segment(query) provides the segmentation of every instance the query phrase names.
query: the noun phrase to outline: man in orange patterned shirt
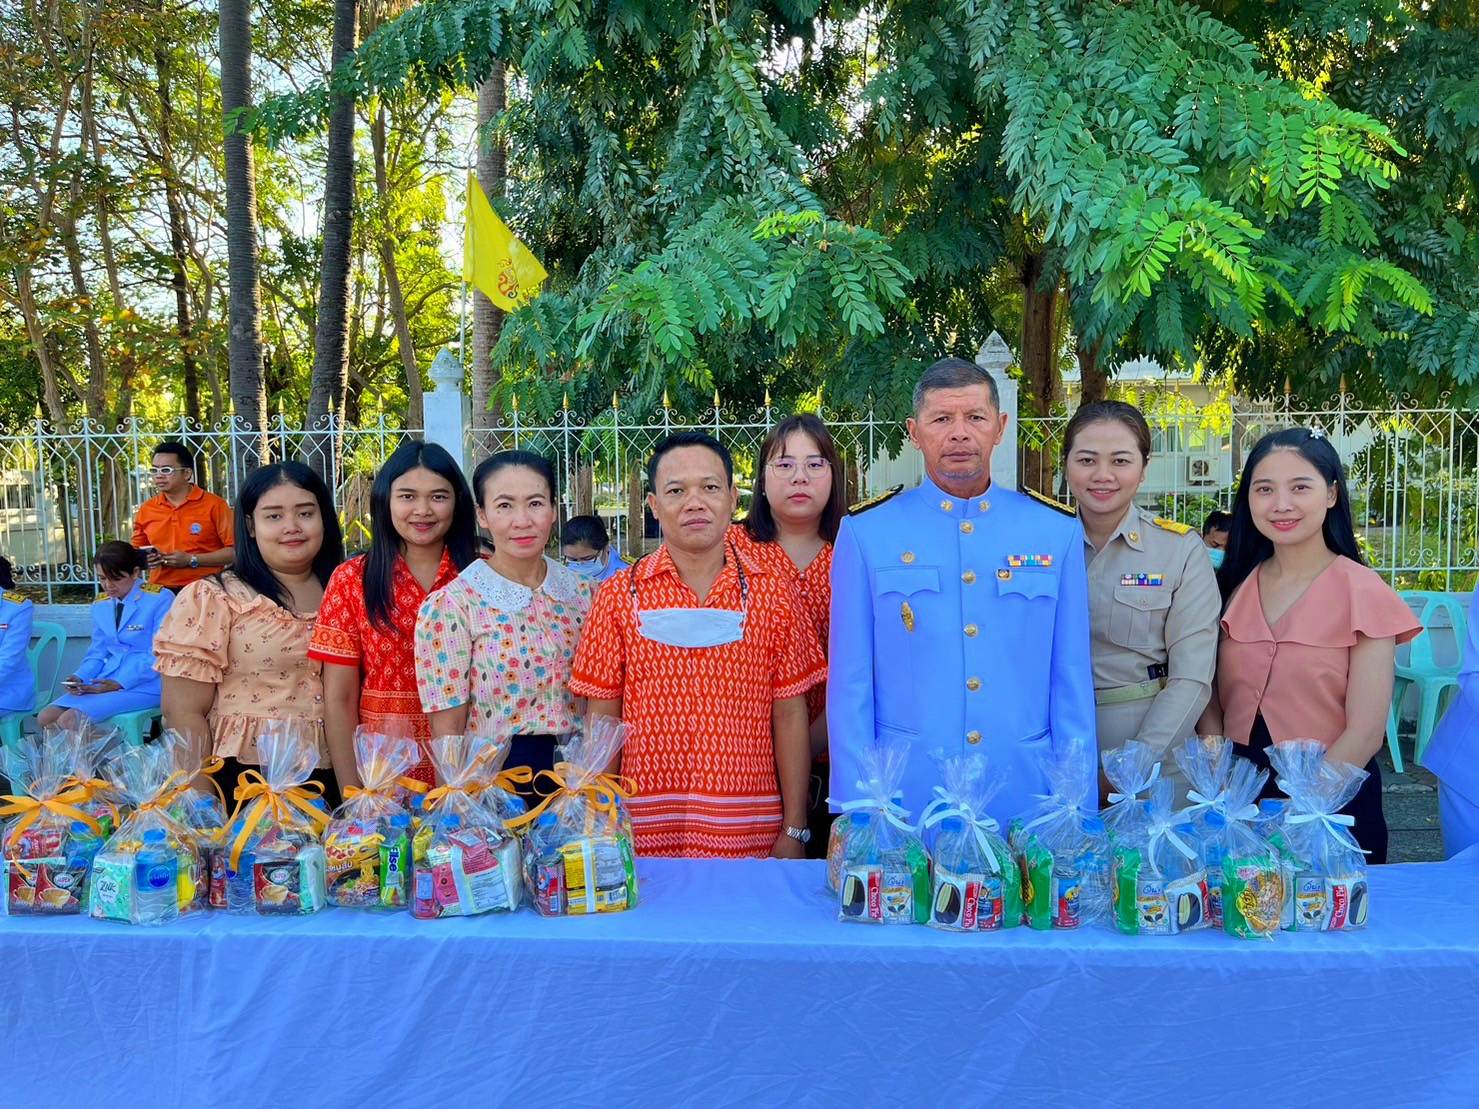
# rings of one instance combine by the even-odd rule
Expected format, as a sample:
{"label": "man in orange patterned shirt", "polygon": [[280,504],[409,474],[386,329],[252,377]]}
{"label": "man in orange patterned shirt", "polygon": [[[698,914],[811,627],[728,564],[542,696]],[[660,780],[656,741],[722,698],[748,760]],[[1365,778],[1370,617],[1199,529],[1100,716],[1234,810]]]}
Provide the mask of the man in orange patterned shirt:
{"label": "man in orange patterned shirt", "polygon": [[631,808],[638,852],[649,855],[801,858],[807,837],[807,795],[810,758],[805,692],[825,678],[825,661],[796,596],[794,583],[725,540],[737,501],[731,456],[720,443],[702,434],[682,432],[659,444],[647,466],[648,504],[662,528],[663,546],[605,582],[594,603],[573,663],[572,692],[590,699],[590,713],[621,717],[631,726],[619,769],[637,784]]}

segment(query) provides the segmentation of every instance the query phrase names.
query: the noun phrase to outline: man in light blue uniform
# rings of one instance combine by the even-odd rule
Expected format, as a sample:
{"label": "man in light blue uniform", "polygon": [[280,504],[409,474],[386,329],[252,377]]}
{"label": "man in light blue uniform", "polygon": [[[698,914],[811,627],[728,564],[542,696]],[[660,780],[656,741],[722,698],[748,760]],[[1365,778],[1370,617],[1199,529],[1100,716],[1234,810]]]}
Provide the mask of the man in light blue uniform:
{"label": "man in light blue uniform", "polygon": [[1047,787],[1042,766],[1052,746],[1078,737],[1095,747],[1095,713],[1082,530],[1070,508],[991,483],[990,458],[1006,427],[993,379],[973,363],[951,358],[929,367],[916,388],[908,435],[924,456],[927,476],[919,487],[860,505],[843,522],[834,550],[827,710],[833,807],[859,796],[860,753],[874,741],[911,743],[902,805],[916,818],[941,780],[936,758],[982,751],[1005,782],[990,811],[1004,826]]}
{"label": "man in light blue uniform", "polygon": [[1439,820],[1446,854],[1449,858],[1479,841],[1479,586],[1470,600],[1467,644],[1461,644],[1463,654],[1458,681],[1458,691],[1432,735],[1421,763],[1439,778]]}
{"label": "man in light blue uniform", "polygon": [[170,590],[143,581],[146,564],[140,553],[127,543],[111,541],[101,545],[94,562],[103,590],[91,606],[92,634],[89,648],[75,673],[63,680],[64,695],[38,713],[38,723],[44,727],[60,722],[71,709],[100,722],[120,714],[159,707],[161,695],[160,677],[154,670],[153,639],[175,596]]}
{"label": "man in light blue uniform", "polygon": [[5,590],[0,596],[0,713],[29,712],[34,708],[35,683],[27,655],[32,629],[34,606],[31,600],[14,589],[11,565],[8,560],[0,557],[0,587]]}

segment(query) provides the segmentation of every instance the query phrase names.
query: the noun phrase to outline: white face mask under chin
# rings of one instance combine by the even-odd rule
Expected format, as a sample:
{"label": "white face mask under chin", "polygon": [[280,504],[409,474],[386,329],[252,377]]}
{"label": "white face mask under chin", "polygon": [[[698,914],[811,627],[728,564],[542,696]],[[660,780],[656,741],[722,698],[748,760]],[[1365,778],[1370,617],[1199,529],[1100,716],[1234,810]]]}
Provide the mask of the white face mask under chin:
{"label": "white face mask under chin", "polygon": [[712,648],[739,641],[743,638],[745,612],[725,609],[687,608],[638,610],[638,629],[643,638],[666,645],[685,648]]}

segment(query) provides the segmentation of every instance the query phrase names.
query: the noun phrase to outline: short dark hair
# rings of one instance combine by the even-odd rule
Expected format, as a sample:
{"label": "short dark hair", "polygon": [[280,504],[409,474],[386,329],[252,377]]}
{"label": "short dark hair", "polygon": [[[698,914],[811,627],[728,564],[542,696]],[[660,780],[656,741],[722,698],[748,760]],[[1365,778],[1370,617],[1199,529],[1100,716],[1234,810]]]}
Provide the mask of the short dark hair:
{"label": "short dark hair", "polygon": [[147,568],[147,560],[143,553],[127,542],[119,541],[109,541],[100,545],[93,560],[95,566],[109,579],[121,578],[140,570]]}
{"label": "short dark hair", "polygon": [[15,584],[13,566],[10,560],[4,556],[0,556],[0,588],[10,590],[15,588]]}
{"label": "short dark hair", "polygon": [[157,445],[152,453],[151,458],[160,454],[174,454],[182,468],[196,472],[196,462],[194,454],[186,444],[177,440],[167,440]]}
{"label": "short dark hair", "polygon": [[955,357],[947,357],[934,362],[921,376],[914,389],[912,401],[912,411],[917,414],[920,410],[925,396],[929,391],[984,385],[988,387],[993,407],[1000,409],[999,389],[994,377],[976,363]]}
{"label": "short dark hair", "polygon": [[289,608],[290,594],[265,561],[248,524],[260,500],[271,490],[283,485],[297,486],[314,496],[323,519],[323,538],[321,547],[312,564],[312,571],[322,585],[326,586],[333,571],[343,560],[342,534],[331,493],[324,481],[315,471],[298,461],[290,460],[256,469],[249,474],[238,492],[235,510],[235,551],[232,571],[240,579],[258,593],[271,599],[282,607]]}
{"label": "short dark hair", "polygon": [[1230,513],[1220,510],[1214,510],[1206,516],[1201,528],[1201,533],[1204,537],[1214,531],[1230,531],[1232,517]]}
{"label": "short dark hair", "polygon": [[649,491],[655,491],[655,480],[659,461],[668,453],[679,448],[692,447],[703,447],[715,453],[722,461],[727,479],[732,483],[734,479],[734,467],[733,458],[728,448],[713,437],[705,433],[694,431],[672,433],[656,446],[648,460],[646,467],[646,478]]}
{"label": "short dark hair", "polygon": [[562,546],[581,544],[588,546],[598,552],[604,550],[610,543],[609,535],[604,524],[597,515],[578,515],[568,519],[561,531],[560,541]]}
{"label": "short dark hair", "polygon": [[787,438],[794,433],[804,433],[814,439],[822,456],[829,462],[832,478],[831,492],[818,523],[819,535],[828,543],[834,542],[846,509],[845,475],[838,449],[824,422],[813,413],[798,413],[785,418],[770,431],[763,442],[757,458],[756,480],[744,526],[755,541],[768,542],[776,539],[778,531],[765,490],[765,474],[768,463],[784,446]]}
{"label": "short dark hair", "polygon": [[515,449],[497,452],[479,464],[474,471],[472,486],[475,503],[482,506],[486,482],[494,474],[506,468],[519,467],[533,470],[543,478],[547,486],[551,502],[555,502],[557,494],[555,473],[552,464],[543,456],[531,451]]}
{"label": "short dark hair", "polygon": [[1066,461],[1072,449],[1077,434],[1087,425],[1099,422],[1118,422],[1131,432],[1144,462],[1148,463],[1151,453],[1152,438],[1150,428],[1143,413],[1134,405],[1122,401],[1104,400],[1081,405],[1071,418],[1065,430],[1061,457]]}

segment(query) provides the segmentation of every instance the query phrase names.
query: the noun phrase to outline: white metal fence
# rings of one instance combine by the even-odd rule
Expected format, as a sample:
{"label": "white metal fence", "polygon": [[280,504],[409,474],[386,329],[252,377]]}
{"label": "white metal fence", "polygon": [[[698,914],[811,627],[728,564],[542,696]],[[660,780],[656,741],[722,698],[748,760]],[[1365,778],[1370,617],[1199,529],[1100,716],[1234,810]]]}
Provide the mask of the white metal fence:
{"label": "white metal fence", "polygon": [[[1357,409],[1344,400],[1327,410],[1242,405],[1150,411],[1157,450],[1140,499],[1160,513],[1198,526],[1208,510],[1229,505],[1243,459],[1260,434],[1289,425],[1320,427],[1345,458],[1357,519],[1372,565],[1402,586],[1451,590],[1471,586],[1479,561],[1479,412],[1396,404],[1382,411]],[[132,420],[114,429],[86,423],[60,428],[38,421],[30,428],[0,433],[0,552],[17,564],[20,583],[48,601],[77,600],[93,587],[91,553],[104,539],[129,537],[136,508],[152,492],[146,472],[154,446],[163,439],[181,439],[198,454],[200,484],[228,496],[244,439],[261,439],[234,425],[206,428],[185,420],[165,425]],[[667,410],[638,417],[614,407],[592,415],[563,410],[552,419],[530,420],[514,406],[497,428],[464,429],[464,456],[471,466],[497,448],[516,447],[538,451],[555,462],[565,515],[595,511],[612,523],[624,549],[651,540],[652,529],[643,512],[641,470],[651,449],[670,432],[707,430],[733,449],[742,488],[749,489],[762,437],[785,412],[775,409],[737,414],[718,408],[695,420]],[[381,419],[375,426],[295,428],[275,419],[267,434],[272,457],[300,457],[333,446],[324,462],[352,549],[366,542],[370,483],[379,463],[410,433]],[[923,469],[897,424],[872,417],[823,412],[844,457],[844,479],[853,498],[917,479]],[[1019,470],[1023,481],[1063,496],[1058,460],[1067,416],[1023,419],[1019,425]]]}

